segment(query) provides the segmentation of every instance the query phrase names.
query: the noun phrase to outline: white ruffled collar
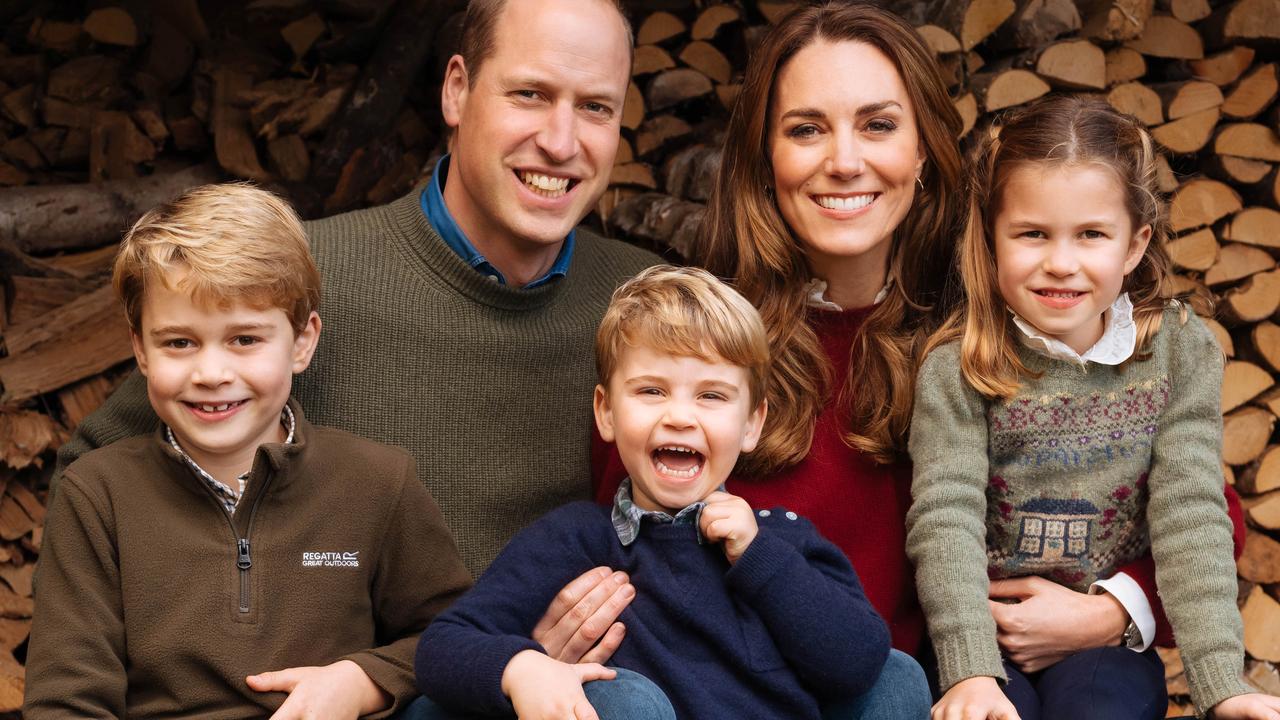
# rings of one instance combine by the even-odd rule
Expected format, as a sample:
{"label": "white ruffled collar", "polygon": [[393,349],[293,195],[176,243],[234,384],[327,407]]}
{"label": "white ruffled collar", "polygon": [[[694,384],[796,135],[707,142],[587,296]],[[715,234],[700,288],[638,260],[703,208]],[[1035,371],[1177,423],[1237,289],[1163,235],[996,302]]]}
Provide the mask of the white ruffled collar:
{"label": "white ruffled collar", "polygon": [[[804,292],[806,296],[806,303],[810,307],[842,313],[845,309],[826,298],[826,291],[829,285],[826,281],[815,277],[808,281],[804,288]],[[890,278],[872,300],[872,305],[877,305],[887,297],[893,282]]]}
{"label": "white ruffled collar", "polygon": [[1133,355],[1136,349],[1137,329],[1133,321],[1133,306],[1127,293],[1121,293],[1104,315],[1104,331],[1102,337],[1084,353],[1080,354],[1061,341],[1043,334],[1034,326],[1011,311],[1014,323],[1022,333],[1021,339],[1024,345],[1041,354],[1051,358],[1075,363],[1083,367],[1088,361],[1113,366],[1123,363]]}

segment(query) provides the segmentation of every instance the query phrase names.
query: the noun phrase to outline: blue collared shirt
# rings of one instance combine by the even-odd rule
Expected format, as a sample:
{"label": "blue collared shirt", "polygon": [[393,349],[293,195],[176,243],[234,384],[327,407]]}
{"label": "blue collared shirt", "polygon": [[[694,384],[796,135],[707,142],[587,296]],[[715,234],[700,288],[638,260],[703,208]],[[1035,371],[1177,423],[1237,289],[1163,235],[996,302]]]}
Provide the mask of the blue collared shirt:
{"label": "blue collared shirt", "polygon": [[[443,191],[451,154],[444,154],[437,163],[430,181],[420,196],[420,205],[428,221],[452,250],[472,268],[502,284],[507,284],[504,275],[482,255],[468,239],[451,214],[444,202]],[[545,275],[524,286],[525,289],[533,289],[564,277],[567,273],[574,247],[575,231],[569,232],[554,263]]]}
{"label": "blue collared shirt", "polygon": [[[699,545],[706,542],[700,527],[700,515],[707,503],[703,501],[696,502],[678,511],[674,516],[666,512],[645,510],[635,505],[632,498],[631,480],[628,476],[622,480],[615,495],[611,518],[614,529],[623,546],[631,545],[638,537],[642,521],[646,519],[656,523],[691,524],[698,528],[697,536]],[[721,484],[718,489],[723,491],[725,485]]]}

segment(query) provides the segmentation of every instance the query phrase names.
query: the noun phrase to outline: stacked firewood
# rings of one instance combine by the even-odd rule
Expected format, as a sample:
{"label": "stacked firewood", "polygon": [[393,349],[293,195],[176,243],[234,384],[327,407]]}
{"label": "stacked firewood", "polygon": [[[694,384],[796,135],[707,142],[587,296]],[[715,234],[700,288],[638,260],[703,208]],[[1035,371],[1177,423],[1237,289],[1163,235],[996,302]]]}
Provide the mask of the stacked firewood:
{"label": "stacked firewood", "polygon": [[[54,451],[78,421],[100,404],[131,367],[127,328],[106,283],[118,235],[144,210],[190,186],[222,179],[252,179],[289,197],[308,218],[386,202],[420,182],[443,149],[438,82],[455,44],[463,0],[262,0],[56,3],[20,0],[0,9],[0,334],[0,714],[20,705],[26,637],[32,608],[30,580],[40,547],[44,499]],[[1280,409],[1280,130],[1280,0],[879,0],[917,26],[939,59],[970,141],[998,112],[1052,92],[1091,92],[1144,121],[1167,154],[1161,181],[1170,198],[1180,290],[1217,302],[1209,321],[1229,358],[1223,396],[1226,436],[1224,472],[1245,500],[1250,536],[1239,569],[1250,681],[1280,695],[1280,690],[1280,456],[1280,438],[1273,432]],[[788,0],[629,0],[637,43],[619,150],[609,189],[588,222],[678,260],[690,258],[720,156],[719,147],[750,51],[768,28],[795,5]],[[1174,713],[1187,712],[1186,686],[1176,651],[1165,654]]]}

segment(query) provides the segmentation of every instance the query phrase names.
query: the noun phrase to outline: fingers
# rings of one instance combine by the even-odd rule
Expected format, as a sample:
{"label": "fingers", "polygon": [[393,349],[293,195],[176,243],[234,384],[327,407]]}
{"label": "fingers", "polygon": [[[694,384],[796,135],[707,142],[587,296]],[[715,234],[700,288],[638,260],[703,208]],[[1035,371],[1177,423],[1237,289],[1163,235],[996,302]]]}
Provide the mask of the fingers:
{"label": "fingers", "polygon": [[604,636],[634,596],[634,587],[630,585],[628,576],[621,572],[610,573],[607,568],[598,568],[573,581],[559,593],[533,633],[533,638],[541,643],[551,657],[570,663],[576,662]]}
{"label": "fingers", "polygon": [[299,674],[294,667],[279,671],[268,672],[247,676],[246,681],[250,688],[258,692],[292,692],[300,680]]}
{"label": "fingers", "polygon": [[606,663],[616,651],[625,637],[626,627],[622,622],[615,622],[610,627],[603,638],[581,658],[581,662]]}
{"label": "fingers", "polygon": [[599,716],[589,702],[585,698],[576,702],[573,708],[573,717],[577,720],[599,720]]}
{"label": "fingers", "polygon": [[568,611],[576,605],[602,582],[608,579],[611,574],[610,568],[601,566],[591,569],[573,580],[561,590],[553,600],[547,612],[535,626],[532,634],[534,639],[539,639],[539,635],[546,635],[560,620]]}
{"label": "fingers", "polygon": [[989,588],[989,597],[996,598],[1009,598],[1024,599],[1036,594],[1036,582],[1041,579],[1032,575],[1023,577],[991,581]]}
{"label": "fingers", "polygon": [[613,680],[616,676],[616,671],[597,663],[579,663],[571,666],[578,676],[579,680],[583,683],[596,680]]}

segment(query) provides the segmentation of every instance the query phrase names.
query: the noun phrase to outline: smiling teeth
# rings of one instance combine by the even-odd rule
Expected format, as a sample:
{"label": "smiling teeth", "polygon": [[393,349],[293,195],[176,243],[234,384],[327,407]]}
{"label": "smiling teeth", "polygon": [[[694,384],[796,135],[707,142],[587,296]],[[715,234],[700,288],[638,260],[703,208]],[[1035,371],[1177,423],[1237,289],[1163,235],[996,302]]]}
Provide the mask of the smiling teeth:
{"label": "smiling teeth", "polygon": [[695,465],[687,470],[678,470],[670,468],[660,461],[655,461],[656,466],[661,473],[678,478],[691,479],[697,475],[701,468],[701,463]]}
{"label": "smiling teeth", "polygon": [[200,409],[205,412],[219,412],[224,411],[239,403],[237,402],[232,402],[219,405],[209,405],[205,404],[199,405]]}
{"label": "smiling teeth", "polygon": [[876,197],[872,194],[866,194],[849,197],[827,196],[825,195],[815,196],[816,202],[821,206],[827,209],[842,211],[850,211],[860,209],[869,205]]}
{"label": "smiling teeth", "polygon": [[1053,298],[1062,298],[1067,299],[1076,297],[1083,293],[1077,292],[1051,292],[1043,291],[1039,294],[1043,296]]}
{"label": "smiling teeth", "polygon": [[521,172],[521,180],[531,189],[546,197],[558,197],[564,195],[568,188],[569,178],[559,178],[531,172]]}

